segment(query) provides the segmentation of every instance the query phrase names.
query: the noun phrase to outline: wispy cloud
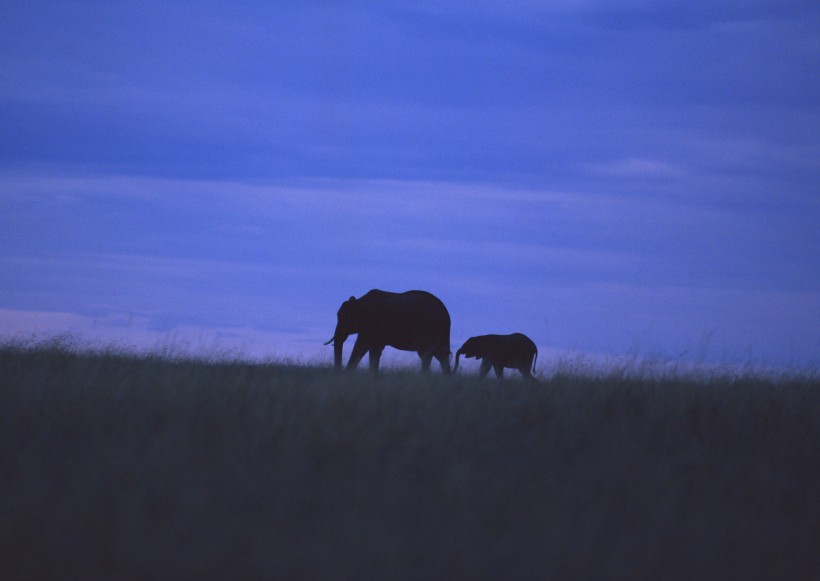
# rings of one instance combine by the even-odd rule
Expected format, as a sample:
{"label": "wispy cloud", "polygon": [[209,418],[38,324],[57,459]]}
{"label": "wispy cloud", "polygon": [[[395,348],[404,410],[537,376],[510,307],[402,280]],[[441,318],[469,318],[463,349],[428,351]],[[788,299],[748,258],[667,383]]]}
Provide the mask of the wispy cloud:
{"label": "wispy cloud", "polygon": [[[489,3],[337,8],[312,4],[221,10],[217,2],[194,13],[152,1],[135,10],[126,6],[56,5],[42,11],[38,2],[13,7],[4,18],[0,63],[5,73],[0,89],[8,139],[1,150],[3,165],[43,163],[146,174],[212,178],[317,176],[334,177],[396,177],[426,180],[473,179],[563,185],[577,165],[636,158],[688,168],[690,160],[677,144],[688,132],[701,131],[712,137],[752,137],[775,134],[780,142],[811,141],[814,122],[805,124],[817,93],[812,31],[805,23],[817,20],[817,12],[808,2],[722,2],[702,8],[683,3],[630,2],[616,6],[604,2],[518,3],[502,9]],[[737,27],[715,33],[669,31],[668,23],[710,24],[752,18],[755,27]],[[600,31],[595,22],[640,30],[639,35]]]}
{"label": "wispy cloud", "polygon": [[[71,191],[72,198],[27,227],[24,238],[4,233],[13,251],[0,256],[0,297],[15,328],[104,329],[112,337],[135,333],[143,343],[178,333],[251,341],[290,337],[279,352],[309,352],[333,326],[333,313],[344,298],[376,287],[396,291],[422,287],[441,295],[452,309],[454,342],[482,332],[528,332],[542,344],[616,353],[642,340],[665,353],[685,353],[687,341],[717,327],[724,350],[739,358],[747,347],[791,357],[789,350],[769,344],[773,336],[812,349],[819,291],[810,278],[790,279],[788,258],[789,246],[776,238],[784,224],[766,230],[762,220],[771,216],[694,204],[690,200],[544,191],[452,183],[385,181],[328,181],[290,186],[136,178],[120,176],[59,181],[30,175],[28,182],[19,175],[2,186],[27,195],[3,198],[6,207],[19,210],[28,203],[49,204],[49,191]],[[80,230],[89,222],[119,234],[105,241],[95,237],[44,243],[55,223],[68,213],[65,204],[77,206]],[[135,220],[116,202],[117,217],[111,219],[109,202],[99,207],[90,201],[137,201],[146,215],[137,228],[117,228]],[[762,235],[769,245],[739,261],[739,251]],[[53,316],[19,318],[22,311],[58,313]],[[763,265],[755,262],[760,253],[771,253]],[[145,248],[144,239],[161,241]],[[766,315],[750,316],[756,308]]]}
{"label": "wispy cloud", "polygon": [[179,325],[160,330],[154,329],[146,318],[135,316],[110,316],[91,317],[68,312],[12,310],[0,308],[0,341],[41,341],[56,337],[67,336],[82,345],[97,348],[123,348],[130,351],[165,352],[182,355],[229,357],[236,356],[245,359],[298,361],[329,364],[333,356],[318,339],[317,331],[267,331],[252,327]]}
{"label": "wispy cloud", "polygon": [[686,172],[683,168],[667,162],[633,157],[613,161],[608,163],[596,164],[589,164],[588,167],[594,171],[622,178],[677,178],[684,177]]}

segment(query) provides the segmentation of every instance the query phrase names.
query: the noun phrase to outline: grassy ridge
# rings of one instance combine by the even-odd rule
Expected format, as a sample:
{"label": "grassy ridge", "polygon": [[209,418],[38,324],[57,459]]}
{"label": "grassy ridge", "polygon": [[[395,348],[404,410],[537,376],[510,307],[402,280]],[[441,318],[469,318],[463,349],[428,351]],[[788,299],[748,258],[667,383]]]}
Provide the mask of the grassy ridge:
{"label": "grassy ridge", "polygon": [[111,353],[83,353],[60,347],[20,348],[0,347],[0,543],[0,578],[67,577],[225,577],[236,576],[310,578],[636,578],[816,578],[820,571],[820,386],[815,379],[724,378],[695,382],[682,378],[586,377],[564,373],[539,384],[400,372],[339,374],[328,368],[203,361]]}

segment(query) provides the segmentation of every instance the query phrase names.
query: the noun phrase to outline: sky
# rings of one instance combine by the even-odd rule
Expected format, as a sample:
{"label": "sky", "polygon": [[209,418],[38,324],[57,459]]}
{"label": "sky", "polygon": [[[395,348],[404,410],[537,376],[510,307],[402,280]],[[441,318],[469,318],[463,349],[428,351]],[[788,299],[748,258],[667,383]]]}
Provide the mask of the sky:
{"label": "sky", "polygon": [[[42,1],[5,2],[0,30],[0,336],[17,338],[68,333],[91,341],[315,362],[332,362],[331,336],[340,302],[371,290],[430,290],[445,302],[452,317],[452,351],[473,334],[524,332],[539,345],[541,364],[582,357],[820,368],[820,18],[818,3],[806,0],[627,0],[418,2]],[[402,354],[387,350],[383,362],[402,362]]]}

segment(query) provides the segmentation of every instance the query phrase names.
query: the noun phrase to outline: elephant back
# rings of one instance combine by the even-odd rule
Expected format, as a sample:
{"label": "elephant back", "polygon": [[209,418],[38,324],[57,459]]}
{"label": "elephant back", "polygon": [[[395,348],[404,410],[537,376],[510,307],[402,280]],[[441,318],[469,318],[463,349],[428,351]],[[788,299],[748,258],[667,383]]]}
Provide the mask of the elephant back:
{"label": "elephant back", "polygon": [[362,331],[381,343],[405,350],[421,350],[433,347],[439,349],[445,344],[448,351],[451,321],[449,313],[443,302],[436,296],[426,291],[414,290],[401,293],[395,293],[373,289],[359,299],[359,305],[365,309],[366,317],[362,325]]}

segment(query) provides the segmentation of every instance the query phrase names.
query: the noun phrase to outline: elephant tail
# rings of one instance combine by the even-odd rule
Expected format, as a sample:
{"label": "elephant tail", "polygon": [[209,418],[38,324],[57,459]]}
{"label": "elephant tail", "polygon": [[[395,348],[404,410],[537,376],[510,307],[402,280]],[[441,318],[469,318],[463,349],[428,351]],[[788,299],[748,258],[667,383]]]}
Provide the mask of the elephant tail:
{"label": "elephant tail", "polygon": [[459,363],[459,359],[462,353],[460,349],[459,351],[456,352],[456,354],[454,366],[451,372],[451,374],[455,374],[458,368]]}

